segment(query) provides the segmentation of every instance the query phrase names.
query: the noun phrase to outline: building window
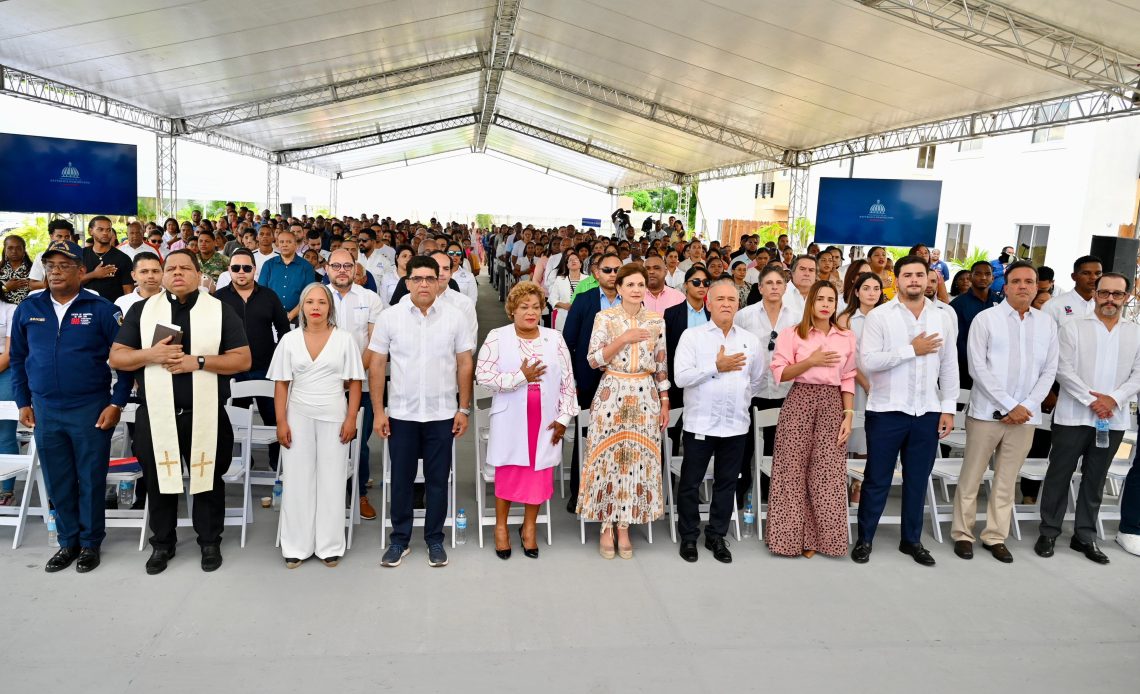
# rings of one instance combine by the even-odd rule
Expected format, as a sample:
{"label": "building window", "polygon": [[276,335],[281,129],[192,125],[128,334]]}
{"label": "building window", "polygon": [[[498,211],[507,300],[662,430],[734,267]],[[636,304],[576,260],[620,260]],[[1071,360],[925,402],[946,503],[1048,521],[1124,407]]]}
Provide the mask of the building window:
{"label": "building window", "polygon": [[774,172],[766,172],[761,175],[761,182],[756,187],[756,197],[761,198],[774,198]]}
{"label": "building window", "polygon": [[944,250],[946,259],[963,259],[967,257],[969,253],[969,241],[971,228],[971,224],[952,223],[947,225],[947,231]]}
{"label": "building window", "polygon": [[919,148],[917,163],[917,168],[924,169],[932,169],[934,166],[936,145],[924,145]]}
{"label": "building window", "polygon": [[983,140],[979,137],[974,139],[966,140],[958,142],[958,151],[963,152],[978,151],[982,149],[982,144]]}
{"label": "building window", "polygon": [[[1068,118],[1069,112],[1069,101],[1064,101],[1038,106],[1035,111],[1034,121],[1045,124],[1064,120]],[[1050,126],[1032,130],[1032,144],[1063,140],[1065,133],[1065,125]]]}
{"label": "building window", "polygon": [[1040,225],[1023,224],[1017,225],[1018,235],[1017,246],[1014,253],[1019,259],[1028,260],[1038,267],[1044,264],[1046,249],[1048,242],[1050,225]]}

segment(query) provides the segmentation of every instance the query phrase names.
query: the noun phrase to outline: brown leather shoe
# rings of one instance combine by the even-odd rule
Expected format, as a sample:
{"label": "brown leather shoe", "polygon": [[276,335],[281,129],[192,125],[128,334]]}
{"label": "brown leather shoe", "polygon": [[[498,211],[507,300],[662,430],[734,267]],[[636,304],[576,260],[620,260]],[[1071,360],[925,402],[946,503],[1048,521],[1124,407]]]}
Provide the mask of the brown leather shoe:
{"label": "brown leather shoe", "polygon": [[994,558],[1003,563],[1013,563],[1013,556],[1004,543],[999,543],[992,545],[985,545],[983,542],[983,547],[991,553]]}
{"label": "brown leather shoe", "polygon": [[362,496],[360,499],[360,507],[359,509],[361,518],[365,520],[375,520],[377,516],[375,509],[371,505],[367,496]]}
{"label": "brown leather shoe", "polygon": [[959,540],[954,543],[954,551],[956,555],[963,559],[967,559],[968,560],[973,558],[973,549],[972,542],[965,540]]}

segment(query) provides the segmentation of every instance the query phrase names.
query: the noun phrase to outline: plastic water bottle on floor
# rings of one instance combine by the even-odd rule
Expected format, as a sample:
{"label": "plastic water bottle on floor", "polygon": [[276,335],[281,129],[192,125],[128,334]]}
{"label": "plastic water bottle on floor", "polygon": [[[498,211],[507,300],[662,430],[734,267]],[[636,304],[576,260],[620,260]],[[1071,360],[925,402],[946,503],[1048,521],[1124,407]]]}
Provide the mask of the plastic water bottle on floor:
{"label": "plastic water bottle on floor", "polygon": [[56,512],[52,509],[49,513],[49,516],[47,524],[48,536],[48,545],[51,547],[59,547],[57,532],[56,517]]}
{"label": "plastic water bottle on floor", "polygon": [[466,543],[467,518],[464,509],[460,508],[458,514],[456,521],[455,536],[457,546],[458,545],[462,545]]}
{"label": "plastic water bottle on floor", "polygon": [[272,508],[275,512],[280,510],[283,491],[283,482],[279,479],[274,482],[272,497]]}
{"label": "plastic water bottle on floor", "polygon": [[1096,429],[1095,446],[1098,448],[1108,448],[1110,444],[1109,439],[1109,419],[1096,419],[1095,431]]}
{"label": "plastic water bottle on floor", "polygon": [[120,481],[118,491],[118,496],[120,508],[130,508],[133,503],[133,483],[129,481]]}
{"label": "plastic water bottle on floor", "polygon": [[743,518],[744,524],[742,530],[742,539],[749,539],[755,536],[755,527],[756,519],[753,507],[752,494],[748,493],[746,503],[743,514]]}

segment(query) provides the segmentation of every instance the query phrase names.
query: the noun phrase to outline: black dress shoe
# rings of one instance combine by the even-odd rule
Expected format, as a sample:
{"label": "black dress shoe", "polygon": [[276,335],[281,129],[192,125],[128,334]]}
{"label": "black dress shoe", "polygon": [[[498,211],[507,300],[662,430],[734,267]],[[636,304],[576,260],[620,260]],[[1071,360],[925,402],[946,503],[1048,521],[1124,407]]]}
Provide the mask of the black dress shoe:
{"label": "black dress shoe", "polygon": [[163,572],[167,567],[168,561],[175,556],[175,548],[163,548],[155,547],[146,563],[146,573],[149,575],[155,575]]}
{"label": "black dress shoe", "polygon": [[1086,543],[1074,536],[1071,541],[1070,548],[1084,554],[1086,558],[1096,563],[1104,565],[1110,562],[1109,558],[1100,550],[1095,541]]}
{"label": "black dress shoe", "polygon": [[539,549],[536,541],[536,546],[533,548],[527,548],[523,539],[522,532],[522,528],[520,525],[519,529],[520,545],[525,556],[532,559],[537,559],[539,556]]}
{"label": "black dress shoe", "polygon": [[935,566],[935,561],[929,552],[924,548],[921,543],[900,543],[899,548],[900,552],[910,555],[915,562],[924,566]]}
{"label": "black dress shoe", "polygon": [[680,544],[679,555],[686,561],[692,563],[697,562],[699,557],[696,542],[682,540]]}
{"label": "black dress shoe", "polygon": [[973,558],[972,542],[964,540],[954,542],[954,551],[956,555],[963,559],[967,559],[968,560]]}
{"label": "black dress shoe", "polygon": [[993,545],[985,545],[983,542],[983,547],[991,553],[994,558],[1003,563],[1007,563],[1008,564],[1013,562],[1013,557],[1012,555],[1004,543],[1000,543]]}
{"label": "black dress shoe", "polygon": [[567,513],[576,514],[577,512],[576,508],[577,506],[578,500],[577,496],[572,496],[567,500],[566,509]]}
{"label": "black dress shoe", "polygon": [[1049,558],[1054,556],[1054,552],[1055,538],[1052,538],[1044,536],[1039,536],[1034,546],[1034,550],[1037,555],[1043,558]]}
{"label": "black dress shoe", "polygon": [[98,567],[100,563],[100,552],[98,548],[81,548],[76,565],[77,573],[86,573],[91,571]]}
{"label": "black dress shoe", "polygon": [[77,547],[69,547],[65,548],[61,547],[48,561],[45,566],[45,571],[49,573],[58,572],[70,566],[80,554],[80,549]]}
{"label": "black dress shoe", "polygon": [[726,540],[722,537],[706,537],[704,544],[705,548],[713,553],[715,559],[722,563],[732,563],[732,555],[728,548]]}
{"label": "black dress shoe", "polygon": [[222,555],[220,551],[220,547],[216,545],[208,545],[202,547],[202,552],[201,567],[204,572],[211,572],[217,570],[222,564]]}
{"label": "black dress shoe", "polygon": [[858,540],[854,546],[851,553],[851,559],[856,563],[863,564],[868,562],[872,551],[872,545],[861,540]]}

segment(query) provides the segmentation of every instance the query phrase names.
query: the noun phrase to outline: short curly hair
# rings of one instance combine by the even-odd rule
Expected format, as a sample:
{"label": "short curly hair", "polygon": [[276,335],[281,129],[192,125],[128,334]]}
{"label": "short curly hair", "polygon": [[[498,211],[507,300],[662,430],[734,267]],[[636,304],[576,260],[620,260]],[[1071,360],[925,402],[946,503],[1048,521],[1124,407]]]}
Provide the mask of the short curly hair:
{"label": "short curly hair", "polygon": [[509,293],[506,300],[506,312],[509,318],[513,319],[515,311],[525,298],[529,296],[536,296],[539,300],[540,305],[545,305],[546,301],[546,297],[545,292],[541,286],[534,282],[530,281],[516,283]]}

